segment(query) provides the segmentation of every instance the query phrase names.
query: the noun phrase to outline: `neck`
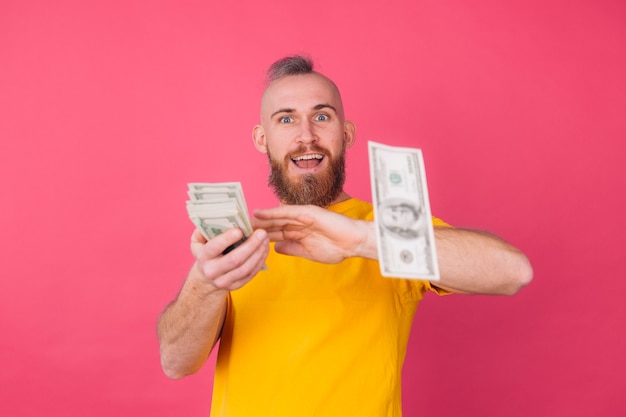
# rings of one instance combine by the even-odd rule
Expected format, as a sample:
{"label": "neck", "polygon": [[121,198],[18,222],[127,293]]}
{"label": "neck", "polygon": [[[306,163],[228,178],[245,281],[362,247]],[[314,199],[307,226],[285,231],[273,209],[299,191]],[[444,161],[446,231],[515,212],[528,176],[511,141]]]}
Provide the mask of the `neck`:
{"label": "neck", "polygon": [[351,198],[348,194],[343,191],[342,191],[336,199],[332,201],[330,205],[333,205],[347,200]]}

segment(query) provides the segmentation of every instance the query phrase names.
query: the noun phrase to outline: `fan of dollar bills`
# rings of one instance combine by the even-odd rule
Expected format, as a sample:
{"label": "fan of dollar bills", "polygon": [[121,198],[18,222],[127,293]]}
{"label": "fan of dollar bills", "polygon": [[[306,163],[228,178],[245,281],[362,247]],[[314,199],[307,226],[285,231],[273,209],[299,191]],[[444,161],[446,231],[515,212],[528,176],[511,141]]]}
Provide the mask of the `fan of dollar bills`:
{"label": "fan of dollar bills", "polygon": [[252,234],[253,230],[249,218],[248,211],[241,184],[237,182],[228,182],[224,183],[188,183],[188,194],[187,209],[190,219],[207,240],[216,236],[231,228],[236,227],[241,229],[244,235],[243,239],[226,249],[225,253],[230,251]]}

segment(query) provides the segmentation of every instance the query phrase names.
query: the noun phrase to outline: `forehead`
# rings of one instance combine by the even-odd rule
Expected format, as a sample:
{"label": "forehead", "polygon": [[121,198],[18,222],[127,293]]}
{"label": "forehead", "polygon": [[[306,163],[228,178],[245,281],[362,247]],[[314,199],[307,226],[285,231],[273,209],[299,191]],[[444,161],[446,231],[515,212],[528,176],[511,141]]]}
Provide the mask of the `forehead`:
{"label": "forehead", "polygon": [[281,109],[291,109],[297,111],[306,111],[311,109],[320,104],[332,105],[337,110],[343,118],[343,109],[339,92],[334,83],[324,76],[317,73],[311,73],[309,74],[303,74],[287,76],[273,82],[268,86],[263,94],[261,105],[261,116],[265,117]]}

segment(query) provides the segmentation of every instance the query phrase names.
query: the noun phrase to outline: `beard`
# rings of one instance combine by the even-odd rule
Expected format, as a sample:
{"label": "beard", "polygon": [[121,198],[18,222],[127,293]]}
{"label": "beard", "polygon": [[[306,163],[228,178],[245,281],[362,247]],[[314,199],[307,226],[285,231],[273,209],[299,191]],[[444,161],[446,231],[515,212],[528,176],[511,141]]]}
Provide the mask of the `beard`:
{"label": "beard", "polygon": [[271,170],[268,183],[274,189],[274,193],[283,204],[296,205],[315,205],[321,207],[327,207],[337,198],[342,191],[345,180],[345,143],[340,153],[335,159],[322,149],[313,144],[310,148],[302,147],[295,152],[303,153],[307,150],[321,153],[331,162],[327,170],[300,176],[293,180],[288,177],[288,166],[293,163],[289,154],[283,162],[273,159],[268,150],[268,156]]}

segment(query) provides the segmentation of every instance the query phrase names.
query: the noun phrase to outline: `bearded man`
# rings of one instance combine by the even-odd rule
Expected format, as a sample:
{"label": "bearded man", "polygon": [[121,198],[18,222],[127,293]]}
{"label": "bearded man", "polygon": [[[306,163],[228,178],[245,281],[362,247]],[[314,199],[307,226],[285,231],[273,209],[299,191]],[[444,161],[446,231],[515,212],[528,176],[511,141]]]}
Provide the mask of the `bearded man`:
{"label": "bearded man", "polygon": [[255,211],[254,232],[244,243],[225,255],[222,251],[243,237],[240,229],[232,229],[207,242],[197,230],[192,235],[191,249],[196,259],[178,296],[162,313],[158,325],[162,367],[170,378],[180,378],[200,370],[216,343],[220,340],[213,392],[211,416],[402,416],[401,374],[414,313],[425,292],[491,294],[514,294],[532,279],[532,269],[522,252],[491,234],[447,227],[441,220],[433,218],[441,278],[435,286],[428,281],[382,278],[378,264],[371,204],[350,197],[343,189],[345,177],[345,151],[355,143],[355,125],[346,119],[339,90],[329,78],[313,70],[312,61],[299,56],[280,59],[268,70],[268,82],[261,101],[261,122],[253,128],[254,146],[269,157],[271,172],[269,181],[281,203],[280,207]]}

